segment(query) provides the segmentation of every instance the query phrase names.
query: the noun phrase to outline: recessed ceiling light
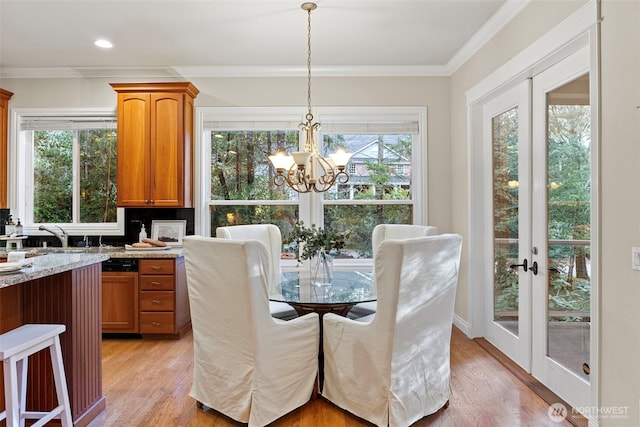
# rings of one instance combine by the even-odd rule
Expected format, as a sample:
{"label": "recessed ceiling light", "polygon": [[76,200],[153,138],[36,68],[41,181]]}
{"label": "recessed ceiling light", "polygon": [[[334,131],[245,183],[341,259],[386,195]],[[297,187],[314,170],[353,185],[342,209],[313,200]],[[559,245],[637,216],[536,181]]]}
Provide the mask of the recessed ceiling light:
{"label": "recessed ceiling light", "polygon": [[94,42],[94,44],[97,46],[103,48],[112,48],[113,46],[113,45],[110,41],[103,39],[99,39]]}

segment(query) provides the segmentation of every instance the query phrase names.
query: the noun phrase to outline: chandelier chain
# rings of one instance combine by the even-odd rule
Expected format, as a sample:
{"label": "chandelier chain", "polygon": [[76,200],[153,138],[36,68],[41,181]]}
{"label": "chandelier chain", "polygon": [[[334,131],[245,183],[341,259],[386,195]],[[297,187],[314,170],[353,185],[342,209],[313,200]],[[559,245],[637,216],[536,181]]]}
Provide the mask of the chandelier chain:
{"label": "chandelier chain", "polygon": [[307,119],[310,123],[313,118],[311,110],[311,9],[307,10],[308,15],[307,24],[308,22],[307,41],[307,99],[308,107],[306,120]]}

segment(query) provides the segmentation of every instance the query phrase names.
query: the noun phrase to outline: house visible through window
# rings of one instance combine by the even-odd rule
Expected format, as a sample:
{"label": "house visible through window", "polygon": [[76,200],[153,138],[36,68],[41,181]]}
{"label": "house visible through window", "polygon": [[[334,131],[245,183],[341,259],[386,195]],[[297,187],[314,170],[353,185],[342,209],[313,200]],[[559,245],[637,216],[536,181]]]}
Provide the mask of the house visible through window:
{"label": "house visible through window", "polygon": [[297,109],[267,108],[203,108],[199,108],[197,128],[202,129],[202,149],[210,164],[203,177],[210,199],[208,209],[203,214],[209,216],[205,231],[214,236],[216,227],[222,226],[257,223],[272,223],[279,226],[285,239],[296,221],[302,221],[308,226],[312,225],[350,231],[346,246],[336,261],[372,258],[371,232],[378,223],[421,223],[422,217],[420,208],[425,194],[420,191],[424,169],[421,157],[424,143],[424,108],[361,108],[357,109],[335,108],[318,109],[316,116],[323,126],[317,141],[324,156],[341,146],[353,154],[347,168],[350,175],[349,182],[335,186],[327,192],[299,195],[291,189],[275,186],[273,180],[275,173],[267,157],[278,149],[300,151],[304,145],[305,132],[299,132],[300,113]]}

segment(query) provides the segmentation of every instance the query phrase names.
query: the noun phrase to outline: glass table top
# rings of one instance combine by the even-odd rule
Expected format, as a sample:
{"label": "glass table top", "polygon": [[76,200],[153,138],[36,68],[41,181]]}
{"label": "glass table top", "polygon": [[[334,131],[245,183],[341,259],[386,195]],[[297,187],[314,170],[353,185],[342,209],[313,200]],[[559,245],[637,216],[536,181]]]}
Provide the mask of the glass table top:
{"label": "glass table top", "polygon": [[269,298],[273,301],[312,304],[335,304],[367,302],[376,300],[375,290],[371,272],[333,270],[333,280],[331,285],[320,284],[312,280],[310,272],[301,270],[282,272],[279,292],[271,294]]}

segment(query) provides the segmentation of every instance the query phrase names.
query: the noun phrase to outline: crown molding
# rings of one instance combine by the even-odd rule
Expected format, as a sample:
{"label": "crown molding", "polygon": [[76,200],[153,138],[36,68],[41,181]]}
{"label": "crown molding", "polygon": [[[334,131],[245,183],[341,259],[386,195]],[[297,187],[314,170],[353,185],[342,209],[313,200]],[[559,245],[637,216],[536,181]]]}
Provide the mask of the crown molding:
{"label": "crown molding", "polygon": [[[307,75],[307,70],[303,67],[288,67],[276,66],[270,67],[256,66],[169,66],[167,67],[76,67],[14,68],[6,67],[0,68],[0,78],[7,79],[83,78],[208,78],[226,78],[235,77],[246,78],[269,77],[303,77]],[[406,77],[449,76],[447,66],[376,66],[313,66],[313,77]]]}
{"label": "crown molding", "polygon": [[[404,77],[443,76],[448,74],[445,66],[399,66],[360,65],[356,66],[313,66],[313,77]],[[300,66],[294,67],[177,67],[173,68],[184,78],[200,77],[307,77],[307,69]]]}
{"label": "crown molding", "polygon": [[456,71],[473,56],[516,16],[524,9],[531,0],[507,0],[498,10],[451,59],[446,66],[448,75],[452,75]]}
{"label": "crown molding", "polygon": [[156,78],[179,77],[171,67],[23,67],[25,68],[0,67],[0,78],[7,79],[33,79],[56,78],[96,78],[100,77],[117,78],[128,78],[149,77]]}

